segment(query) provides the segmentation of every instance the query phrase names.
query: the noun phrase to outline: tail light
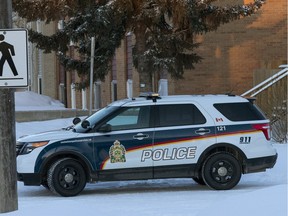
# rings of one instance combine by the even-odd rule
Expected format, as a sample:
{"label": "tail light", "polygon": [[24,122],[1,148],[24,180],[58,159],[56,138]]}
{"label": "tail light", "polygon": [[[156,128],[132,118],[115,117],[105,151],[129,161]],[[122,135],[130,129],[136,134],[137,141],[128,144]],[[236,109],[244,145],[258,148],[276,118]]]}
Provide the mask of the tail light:
{"label": "tail light", "polygon": [[267,140],[270,140],[271,139],[270,124],[268,123],[264,123],[266,124],[257,124],[253,125],[253,128],[257,130],[261,130],[265,136]]}

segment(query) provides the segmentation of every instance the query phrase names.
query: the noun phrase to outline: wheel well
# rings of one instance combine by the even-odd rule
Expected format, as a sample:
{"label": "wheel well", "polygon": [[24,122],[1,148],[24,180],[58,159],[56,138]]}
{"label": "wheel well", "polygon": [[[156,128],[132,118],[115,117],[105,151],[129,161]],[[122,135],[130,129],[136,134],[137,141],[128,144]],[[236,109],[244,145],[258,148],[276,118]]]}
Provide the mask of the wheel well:
{"label": "wheel well", "polygon": [[242,150],[233,145],[232,145],[228,143],[220,143],[222,144],[218,144],[211,146],[204,151],[199,158],[197,163],[196,172],[195,174],[198,176],[201,170],[203,164],[207,157],[208,157],[214,153],[219,152],[225,152],[229,153],[235,157],[239,162],[241,166],[241,167],[243,173],[243,165],[245,160],[247,159],[245,155],[242,151]]}
{"label": "wheel well", "polygon": [[75,154],[71,153],[67,153],[63,154],[59,154],[47,159],[43,166],[41,170],[42,176],[42,181],[46,181],[47,179],[47,173],[52,164],[56,161],[60,159],[67,158],[72,158],[79,162],[83,167],[86,174],[86,179],[89,180],[90,178],[91,168],[85,160],[81,157]]}

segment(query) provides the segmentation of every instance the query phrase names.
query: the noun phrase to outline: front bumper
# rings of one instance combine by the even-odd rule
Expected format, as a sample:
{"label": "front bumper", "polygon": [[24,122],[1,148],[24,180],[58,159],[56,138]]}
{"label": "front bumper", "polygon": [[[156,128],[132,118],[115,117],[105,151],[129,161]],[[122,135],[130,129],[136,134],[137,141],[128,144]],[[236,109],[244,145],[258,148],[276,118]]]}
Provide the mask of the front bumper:
{"label": "front bumper", "polygon": [[21,181],[25,184],[23,185],[30,186],[40,186],[42,181],[41,176],[39,173],[17,173],[17,180],[19,181]]}
{"label": "front bumper", "polygon": [[275,155],[264,157],[259,158],[247,159],[245,164],[244,165],[243,170],[244,174],[248,173],[259,172],[265,171],[267,169],[273,168],[276,163],[278,155],[277,152]]}

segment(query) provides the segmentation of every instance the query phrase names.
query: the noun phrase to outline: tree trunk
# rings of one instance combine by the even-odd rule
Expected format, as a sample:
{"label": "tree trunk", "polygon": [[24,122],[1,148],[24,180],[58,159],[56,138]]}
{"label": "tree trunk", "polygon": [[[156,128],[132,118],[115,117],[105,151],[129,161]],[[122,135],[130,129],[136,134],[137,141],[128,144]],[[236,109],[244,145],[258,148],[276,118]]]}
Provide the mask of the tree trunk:
{"label": "tree trunk", "polygon": [[[151,92],[153,91],[152,84],[152,78],[151,74],[152,74],[149,70],[148,72],[143,58],[138,58],[138,65],[137,70],[139,74],[140,90],[140,92]],[[136,39],[136,47],[138,54],[142,54],[143,55],[146,50],[146,46],[145,45],[146,41],[145,34],[146,29],[145,25],[141,25],[139,24],[135,29],[134,31]]]}
{"label": "tree trunk", "polygon": [[[18,209],[17,181],[16,172],[16,152],[15,129],[15,111],[14,90],[0,87],[0,213],[10,212]],[[0,0],[0,12],[1,16],[0,23],[0,29],[12,28],[12,5],[11,0]]]}

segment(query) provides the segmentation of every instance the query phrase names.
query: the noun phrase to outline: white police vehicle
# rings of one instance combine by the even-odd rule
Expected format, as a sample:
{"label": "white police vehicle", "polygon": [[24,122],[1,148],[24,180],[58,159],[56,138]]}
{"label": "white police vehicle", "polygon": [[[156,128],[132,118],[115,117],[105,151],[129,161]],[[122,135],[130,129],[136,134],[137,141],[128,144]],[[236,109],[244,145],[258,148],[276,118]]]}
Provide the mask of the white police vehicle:
{"label": "white police vehicle", "polygon": [[237,185],[242,174],[264,171],[268,168],[272,168],[276,162],[277,154],[270,142],[270,129],[269,122],[255,105],[250,101],[239,96],[225,95],[206,95],[168,96],[162,97],[150,96],[117,101],[98,111],[84,120],[74,119],[75,125],[65,129],[22,137],[17,142],[17,166],[18,180],[23,181],[25,185],[42,185],[54,192],[63,196],[75,196],[83,190],[87,182],[169,178],[193,178],[196,182],[217,190],[225,190],[230,189]]}

